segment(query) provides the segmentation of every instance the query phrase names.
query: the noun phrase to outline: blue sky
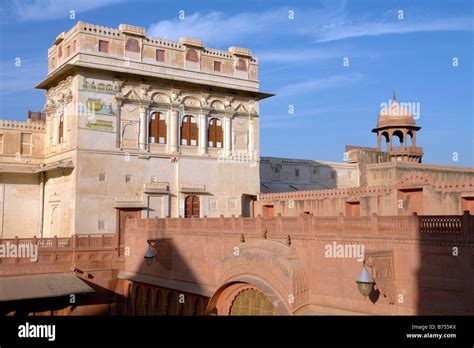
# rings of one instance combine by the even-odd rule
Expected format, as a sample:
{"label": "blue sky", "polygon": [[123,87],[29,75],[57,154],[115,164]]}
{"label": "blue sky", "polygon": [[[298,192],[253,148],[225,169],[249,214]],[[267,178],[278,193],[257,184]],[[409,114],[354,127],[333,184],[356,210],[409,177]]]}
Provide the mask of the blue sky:
{"label": "blue sky", "polygon": [[[149,35],[171,39],[187,36],[202,39],[207,47],[225,49],[231,46],[249,47],[260,60],[260,81],[262,91],[278,94],[261,103],[261,155],[266,156],[280,156],[324,160],[343,161],[344,144],[376,146],[376,138],[370,130],[375,126],[381,103],[388,102],[394,89],[400,102],[419,103],[421,115],[417,122],[422,128],[417,137],[417,144],[425,148],[424,163],[474,166],[473,41],[473,2],[469,0],[347,1],[263,1],[251,0],[229,1],[116,1],[112,0],[52,1],[0,1],[0,119],[24,119],[28,110],[38,110],[44,107],[44,92],[32,89],[45,75],[47,67],[47,50],[57,35],[73,26],[78,20],[113,27],[126,23],[145,27]],[[15,67],[15,58],[21,58],[21,67]],[[349,66],[343,67],[344,57],[349,58]],[[75,19],[70,19],[70,10],[75,10]],[[453,57],[458,59],[458,66],[453,68]],[[184,10],[184,20],[178,17]],[[290,104],[295,113],[289,114]],[[291,10],[295,18],[288,18]]]}

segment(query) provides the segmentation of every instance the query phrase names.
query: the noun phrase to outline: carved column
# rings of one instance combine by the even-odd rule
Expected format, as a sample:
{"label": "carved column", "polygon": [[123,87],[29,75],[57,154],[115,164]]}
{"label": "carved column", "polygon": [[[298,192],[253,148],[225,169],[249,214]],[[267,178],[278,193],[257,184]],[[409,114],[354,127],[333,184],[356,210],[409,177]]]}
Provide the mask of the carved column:
{"label": "carved column", "polygon": [[147,115],[148,107],[146,106],[140,106],[139,128],[139,149],[142,150],[146,150],[147,148]]}
{"label": "carved column", "polygon": [[170,111],[169,124],[169,152],[174,153],[178,152],[178,111]]}
{"label": "carved column", "polygon": [[248,140],[248,148],[249,156],[251,160],[254,160],[255,142],[255,135],[254,124],[254,120],[255,119],[251,118],[249,120],[249,124],[248,135],[249,133]]}
{"label": "carved column", "polygon": [[207,153],[207,147],[208,139],[207,134],[208,136],[207,127],[207,114],[203,112],[203,113],[200,114],[199,133],[199,154],[203,155]]}
{"label": "carved column", "polygon": [[116,146],[117,148],[121,148],[122,144],[122,133],[121,114],[121,110],[123,103],[123,101],[118,99],[116,100],[117,110],[117,114],[116,133]]}
{"label": "carved column", "polygon": [[232,152],[232,118],[229,116],[225,116],[224,121],[224,127],[225,125],[224,134],[224,138],[225,156],[227,157],[231,156]]}

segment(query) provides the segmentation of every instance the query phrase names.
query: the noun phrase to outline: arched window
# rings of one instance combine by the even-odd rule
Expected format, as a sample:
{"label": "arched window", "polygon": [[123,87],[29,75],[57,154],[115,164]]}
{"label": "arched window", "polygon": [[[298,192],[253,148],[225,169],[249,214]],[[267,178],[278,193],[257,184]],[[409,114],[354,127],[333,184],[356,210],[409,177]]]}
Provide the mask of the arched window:
{"label": "arched window", "polygon": [[407,132],[407,136],[405,141],[407,146],[414,146],[414,142],[413,141],[414,135],[412,130],[410,130]]}
{"label": "arched window", "polygon": [[174,292],[169,292],[167,299],[167,306],[166,314],[169,315],[177,315],[177,307],[178,303],[176,295]]}
{"label": "arched window", "polygon": [[58,136],[58,143],[63,143],[64,141],[64,115],[61,115],[59,119]]}
{"label": "arched window", "polygon": [[158,315],[165,315],[164,300],[164,296],[161,290],[157,290],[155,296],[155,314]]}
{"label": "arched window", "polygon": [[138,40],[133,38],[129,38],[126,43],[125,48],[125,50],[138,53],[139,51],[140,53],[140,46]]}
{"label": "arched window", "polygon": [[381,150],[385,152],[389,150],[389,144],[390,140],[388,132],[387,133],[386,131],[381,134],[382,142],[381,146]]}
{"label": "arched window", "polygon": [[153,308],[152,293],[151,289],[149,287],[147,290],[145,304],[144,309],[145,313],[144,314],[149,316],[154,314]]}
{"label": "arched window", "polygon": [[394,147],[403,146],[404,144],[404,137],[403,133],[399,130],[397,130],[393,133],[392,138],[392,146]]}
{"label": "arched window", "polygon": [[135,290],[134,303],[134,315],[143,315],[143,292],[141,286],[138,285]]}
{"label": "arched window", "polygon": [[193,311],[192,315],[204,315],[203,301],[202,298],[198,297],[196,297],[193,304]]}
{"label": "arched window", "polygon": [[237,62],[236,69],[242,71],[247,71],[247,63],[245,59],[239,58]]}
{"label": "arched window", "polygon": [[197,146],[198,142],[198,129],[197,125],[196,118],[192,116],[185,116],[183,119],[181,127],[181,145],[186,145]]}
{"label": "arched window", "polygon": [[127,314],[129,315],[133,315],[133,306],[132,289],[132,284],[129,284],[127,294]]}
{"label": "arched window", "polygon": [[192,48],[187,49],[186,58],[187,61],[198,62],[199,60],[198,54],[196,50]]}
{"label": "arched window", "polygon": [[187,218],[194,217],[199,218],[200,214],[200,206],[199,197],[195,195],[190,195],[185,198],[185,218]]}
{"label": "arched window", "polygon": [[216,118],[212,118],[209,123],[208,134],[208,147],[222,148],[223,140],[223,136],[222,121]]}
{"label": "arched window", "polygon": [[153,112],[150,118],[149,125],[149,143],[166,144],[167,140],[167,128],[165,120],[165,115],[160,112]]}

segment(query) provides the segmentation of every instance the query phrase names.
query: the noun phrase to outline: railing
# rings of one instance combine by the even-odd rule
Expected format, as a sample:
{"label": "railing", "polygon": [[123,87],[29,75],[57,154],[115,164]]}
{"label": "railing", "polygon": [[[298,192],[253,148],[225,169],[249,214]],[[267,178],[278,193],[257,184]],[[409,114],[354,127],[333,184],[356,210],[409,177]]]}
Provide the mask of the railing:
{"label": "railing", "polygon": [[423,149],[422,147],[408,146],[393,146],[390,151],[391,152],[407,152],[421,154],[423,153]]}
{"label": "railing", "polygon": [[463,221],[462,216],[419,216],[421,234],[463,234]]}
{"label": "railing", "polygon": [[39,252],[54,252],[71,251],[75,250],[79,251],[96,250],[112,250],[116,249],[116,234],[109,234],[107,235],[75,235],[71,237],[36,238],[38,237],[26,238],[18,238],[18,237],[7,239],[0,239],[0,245],[15,245],[19,246],[30,245],[37,245]]}
{"label": "railing", "polygon": [[[0,255],[0,277],[12,275],[46,273],[57,273],[70,272],[76,268],[82,271],[89,269],[100,269],[107,270],[120,268],[121,264],[118,252],[118,240],[115,234],[110,235],[77,235],[65,238],[61,237],[45,238],[22,238],[0,239],[0,245],[4,246],[3,251],[8,246],[9,251]],[[11,250],[17,250],[13,254]]]}
{"label": "railing", "polygon": [[415,214],[408,216],[379,216],[375,214],[361,217],[346,217],[341,214],[337,216],[321,217],[305,214],[294,217],[284,217],[280,215],[273,217],[267,217],[245,218],[241,217],[193,218],[135,219],[127,222],[127,231],[133,232],[142,230],[174,233],[198,234],[203,233],[212,234],[231,233],[237,234],[262,235],[265,231],[270,235],[284,235],[291,234],[291,236],[306,235],[329,235],[389,238],[393,237],[418,239],[431,238],[457,238],[463,237],[474,240],[474,217],[466,211],[464,215],[454,216],[419,216]]}

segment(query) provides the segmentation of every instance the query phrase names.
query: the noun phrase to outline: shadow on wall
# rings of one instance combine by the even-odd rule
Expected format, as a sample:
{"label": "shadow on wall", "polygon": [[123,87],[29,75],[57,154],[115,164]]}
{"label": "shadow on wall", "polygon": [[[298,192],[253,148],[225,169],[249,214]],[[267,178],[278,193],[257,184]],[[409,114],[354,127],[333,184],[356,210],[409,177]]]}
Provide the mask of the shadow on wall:
{"label": "shadow on wall", "polygon": [[466,210],[462,216],[445,217],[449,220],[441,228],[435,229],[431,226],[439,225],[439,218],[435,216],[421,216],[419,254],[418,285],[419,293],[417,310],[419,315],[474,315],[474,250],[472,246],[474,241],[474,217]]}
{"label": "shadow on wall", "polygon": [[166,238],[158,232],[148,232],[138,233],[127,231],[125,246],[130,248],[130,256],[125,256],[126,260],[125,270],[119,278],[119,292],[124,293],[120,297],[117,308],[117,315],[140,316],[173,315],[204,315],[207,304],[212,294],[201,286],[200,282],[195,276],[194,268],[205,267],[201,264],[201,259],[196,255],[205,251],[193,244],[193,236],[188,236],[188,240],[181,240],[178,247],[171,238]]}
{"label": "shadow on wall", "polygon": [[314,161],[302,160],[268,159],[263,158],[260,164],[260,191],[263,193],[300,191],[308,190],[327,189],[336,188],[342,183],[336,169],[326,163]]}

